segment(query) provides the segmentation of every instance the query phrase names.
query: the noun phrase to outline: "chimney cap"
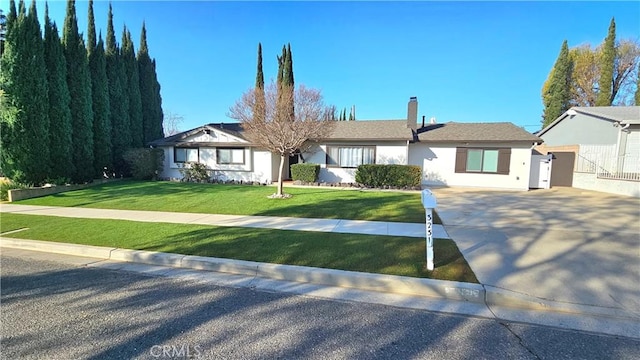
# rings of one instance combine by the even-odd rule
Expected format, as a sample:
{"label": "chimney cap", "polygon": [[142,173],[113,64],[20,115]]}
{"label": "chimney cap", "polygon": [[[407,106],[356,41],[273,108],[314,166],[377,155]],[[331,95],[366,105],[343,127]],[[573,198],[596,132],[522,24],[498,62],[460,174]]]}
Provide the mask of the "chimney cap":
{"label": "chimney cap", "polygon": [[412,96],[411,98],[410,96],[410,101],[417,101],[417,97],[416,96]]}

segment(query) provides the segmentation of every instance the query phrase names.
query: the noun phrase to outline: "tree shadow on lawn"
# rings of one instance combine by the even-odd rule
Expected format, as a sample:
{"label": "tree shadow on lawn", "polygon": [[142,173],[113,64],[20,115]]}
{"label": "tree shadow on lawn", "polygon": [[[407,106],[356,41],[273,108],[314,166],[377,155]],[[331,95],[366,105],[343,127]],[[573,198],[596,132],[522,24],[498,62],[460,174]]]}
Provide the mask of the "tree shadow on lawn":
{"label": "tree shadow on lawn", "polygon": [[238,228],[211,228],[184,232],[138,245],[138,249],[193,255],[282,264],[396,275],[469,282],[477,282],[476,278],[452,240],[436,240],[435,245],[435,271],[426,271],[425,240],[418,238],[326,233]]}

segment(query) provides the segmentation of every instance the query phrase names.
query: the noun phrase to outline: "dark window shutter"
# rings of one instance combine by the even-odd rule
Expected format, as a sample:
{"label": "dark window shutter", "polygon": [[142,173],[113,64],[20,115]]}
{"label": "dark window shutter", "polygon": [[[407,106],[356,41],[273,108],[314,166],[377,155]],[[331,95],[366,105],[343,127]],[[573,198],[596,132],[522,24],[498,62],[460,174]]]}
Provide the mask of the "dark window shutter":
{"label": "dark window shutter", "polygon": [[456,148],[456,153],[455,172],[458,173],[465,173],[466,171],[467,152],[467,148]]}
{"label": "dark window shutter", "polygon": [[510,162],[511,150],[510,148],[507,148],[503,149],[499,149],[498,156],[498,162],[497,173],[499,174],[503,174],[508,175],[510,170]]}

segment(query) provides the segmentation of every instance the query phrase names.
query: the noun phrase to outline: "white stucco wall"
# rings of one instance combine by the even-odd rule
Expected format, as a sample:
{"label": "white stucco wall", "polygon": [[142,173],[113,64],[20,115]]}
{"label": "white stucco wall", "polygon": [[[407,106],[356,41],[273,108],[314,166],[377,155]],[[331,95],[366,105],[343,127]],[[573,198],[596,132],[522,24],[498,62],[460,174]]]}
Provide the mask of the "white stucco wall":
{"label": "white stucco wall", "polygon": [[326,150],[327,146],[375,146],[376,164],[407,164],[407,142],[398,142],[375,143],[367,142],[331,143],[315,146],[309,151],[303,154],[306,163],[320,164],[319,182],[336,183],[351,183],[355,182],[355,178],[356,168],[349,168],[327,167],[326,162]]}
{"label": "white stucco wall", "polygon": [[631,196],[640,198],[640,182],[605,179],[601,179],[597,178],[596,174],[586,173],[580,173],[574,172],[572,186],[576,188],[604,192],[615,194]]}
{"label": "white stucco wall", "polygon": [[[531,147],[521,147],[511,148],[510,170],[508,175],[478,173],[480,174],[466,173],[455,173],[456,149],[456,144],[447,144],[431,146],[420,143],[414,143],[409,146],[409,164],[421,166],[423,170],[423,177],[422,184],[428,186],[455,186],[480,187],[525,190],[529,190],[529,183],[531,156]],[[513,146],[506,144],[484,144],[476,147],[497,148],[503,148]]]}

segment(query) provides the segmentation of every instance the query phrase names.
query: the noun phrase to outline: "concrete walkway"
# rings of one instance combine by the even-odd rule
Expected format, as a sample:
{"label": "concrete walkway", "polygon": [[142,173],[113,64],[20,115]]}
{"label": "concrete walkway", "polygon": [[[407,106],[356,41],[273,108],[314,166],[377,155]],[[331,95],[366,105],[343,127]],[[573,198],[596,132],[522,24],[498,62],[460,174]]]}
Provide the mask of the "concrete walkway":
{"label": "concrete walkway", "polygon": [[[1,204],[0,212],[9,213],[67,217],[78,218],[111,219],[150,222],[190,224],[231,227],[240,227],[323,232],[414,237],[425,237],[425,224],[392,222],[333,219],[323,219],[261,216],[227,215],[196,213],[184,213],[153,211],[120,210],[70,207],[36,206],[29,205]],[[434,238],[446,239],[450,238],[442,225],[435,224],[433,228]]]}

